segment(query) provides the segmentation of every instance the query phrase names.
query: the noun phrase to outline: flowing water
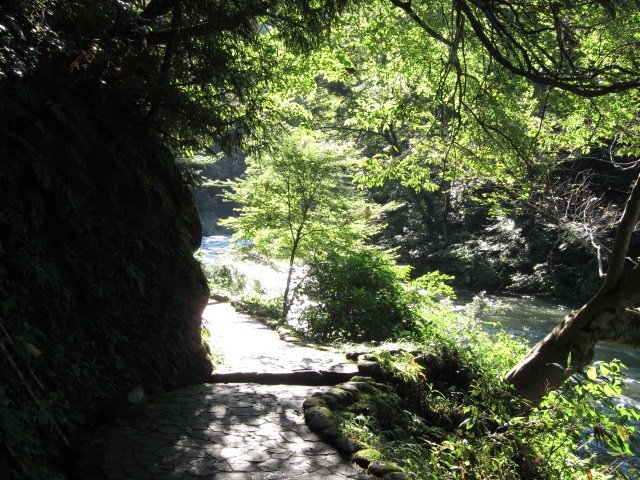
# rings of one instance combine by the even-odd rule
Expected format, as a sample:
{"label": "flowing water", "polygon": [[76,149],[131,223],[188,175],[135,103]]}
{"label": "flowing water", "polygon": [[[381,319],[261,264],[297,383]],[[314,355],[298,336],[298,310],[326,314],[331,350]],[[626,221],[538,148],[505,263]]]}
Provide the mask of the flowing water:
{"label": "flowing water", "polygon": [[[489,331],[503,330],[515,337],[524,337],[532,346],[547,335],[572,310],[566,306],[537,298],[528,296],[500,294],[481,294],[479,298],[481,307],[477,318],[485,323],[485,328]],[[640,403],[640,348],[628,346],[610,342],[599,342],[595,350],[594,362],[599,361],[609,362],[615,359],[620,360],[627,368],[623,370],[626,376],[623,400],[629,398]],[[458,304],[463,305],[472,301],[473,295],[468,292],[460,292],[458,298]]]}

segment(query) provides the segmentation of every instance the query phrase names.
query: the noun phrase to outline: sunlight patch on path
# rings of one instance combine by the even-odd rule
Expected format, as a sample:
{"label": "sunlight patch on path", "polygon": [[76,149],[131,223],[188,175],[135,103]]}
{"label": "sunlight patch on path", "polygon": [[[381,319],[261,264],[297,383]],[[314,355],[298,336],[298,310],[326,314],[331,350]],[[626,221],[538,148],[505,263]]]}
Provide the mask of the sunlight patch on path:
{"label": "sunlight patch on path", "polygon": [[[132,479],[147,480],[217,480],[358,479],[374,479],[322,441],[304,423],[303,402],[314,393],[326,391],[330,388],[304,385],[267,385],[252,383],[205,383],[166,393],[153,400],[149,407],[149,418],[107,426],[100,435],[98,452],[79,459],[83,467],[83,479],[118,480]],[[228,304],[213,304],[206,307],[202,321],[211,333],[211,346],[224,355],[224,364],[215,373],[225,372],[269,374],[278,373],[285,374],[314,371],[356,373],[357,366],[345,363],[344,353],[318,350],[281,341],[278,334],[247,315],[239,314]]]}
{"label": "sunlight patch on path", "polygon": [[210,346],[223,357],[223,364],[216,369],[214,373],[245,372],[270,373],[280,373],[306,371],[328,371],[356,373],[358,368],[352,364],[347,364],[343,353],[315,349],[282,341],[276,332],[247,315],[237,313],[229,303],[209,304],[203,314],[203,324],[211,333]]}

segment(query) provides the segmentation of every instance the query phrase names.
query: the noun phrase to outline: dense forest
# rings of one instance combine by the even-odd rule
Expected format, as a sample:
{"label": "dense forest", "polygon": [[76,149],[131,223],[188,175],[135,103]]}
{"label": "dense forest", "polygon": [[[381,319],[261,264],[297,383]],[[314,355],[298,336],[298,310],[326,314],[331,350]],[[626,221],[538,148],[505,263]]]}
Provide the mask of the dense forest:
{"label": "dense forest", "polygon": [[[191,187],[199,185],[200,205],[210,201],[202,192],[202,174],[223,180],[214,188],[236,207],[220,225],[232,230],[248,255],[287,261],[290,274],[275,313],[286,318],[294,295],[304,294],[318,305],[305,318],[316,341],[379,341],[402,336],[428,344],[468,366],[445,387],[465,391],[456,415],[472,415],[459,427],[469,431],[469,442],[448,440],[447,462],[477,462],[494,472],[509,471],[512,478],[585,478],[612,478],[593,456],[562,467],[537,462],[547,450],[567,456],[580,441],[580,430],[559,450],[551,441],[573,417],[599,425],[599,439],[624,457],[638,437],[626,422],[636,414],[624,409],[607,417],[585,409],[619,393],[615,367],[589,368],[594,349],[640,301],[640,175],[640,64],[640,5],[635,1],[546,2],[351,0],[207,0],[8,1],[0,6],[0,471],[9,478],[64,478],[81,432],[111,420],[110,401],[137,384],[152,393],[203,381],[213,368],[201,331],[201,314],[208,298],[207,277],[195,257],[203,232]],[[474,289],[510,290],[567,299],[581,306],[529,352],[492,348],[486,343],[454,345],[453,317],[439,306],[439,299],[452,293],[446,282]],[[306,285],[292,285],[293,267],[303,264],[310,270]],[[403,392],[423,406],[429,392],[408,386]],[[493,453],[504,445],[509,461],[502,466]]]}

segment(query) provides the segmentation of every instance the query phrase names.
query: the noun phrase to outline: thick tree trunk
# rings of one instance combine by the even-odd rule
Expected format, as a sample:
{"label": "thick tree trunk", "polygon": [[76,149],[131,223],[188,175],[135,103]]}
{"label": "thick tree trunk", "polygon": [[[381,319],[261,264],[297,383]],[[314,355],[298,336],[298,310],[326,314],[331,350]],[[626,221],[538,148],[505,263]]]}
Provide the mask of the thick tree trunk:
{"label": "thick tree trunk", "polygon": [[546,393],[559,387],[572,374],[585,368],[592,359],[595,345],[603,336],[603,332],[606,326],[627,307],[640,302],[640,264],[625,272],[626,255],[630,240],[640,215],[640,175],[626,203],[624,212],[620,221],[605,280],[601,288],[591,300],[574,314],[568,316],[546,337],[535,346],[528,353],[505,377],[506,382],[513,385],[516,393],[533,405],[537,405]]}
{"label": "thick tree trunk", "polygon": [[602,338],[605,327],[617,316],[621,314],[626,306],[640,301],[640,269],[636,268],[622,276],[620,283],[612,289],[605,292],[601,291],[576,313],[568,316],[546,337],[530,350],[527,354],[506,376],[506,382],[513,385],[517,394],[535,405],[550,391],[559,387],[572,374],[585,368],[592,361],[595,344]]}

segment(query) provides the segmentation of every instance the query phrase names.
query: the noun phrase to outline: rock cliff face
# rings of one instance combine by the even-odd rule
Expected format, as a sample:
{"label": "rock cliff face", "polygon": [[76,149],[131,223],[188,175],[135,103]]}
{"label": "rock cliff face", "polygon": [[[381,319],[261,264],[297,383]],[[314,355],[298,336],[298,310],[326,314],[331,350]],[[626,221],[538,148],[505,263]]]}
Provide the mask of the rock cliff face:
{"label": "rock cliff face", "polygon": [[50,478],[51,461],[72,444],[75,430],[92,422],[105,401],[127,385],[142,385],[149,393],[198,381],[212,371],[201,338],[201,314],[208,297],[206,280],[191,253],[200,243],[201,229],[192,197],[170,152],[146,133],[142,120],[132,116],[131,103],[97,85],[72,83],[66,75],[36,75],[0,85],[0,320],[0,416],[3,420],[1,429],[0,470],[16,478]]}
{"label": "rock cliff face", "polygon": [[636,309],[626,309],[621,316],[621,317],[610,323],[602,334],[602,338],[608,340],[623,344],[637,347],[640,346],[640,310]]}

